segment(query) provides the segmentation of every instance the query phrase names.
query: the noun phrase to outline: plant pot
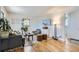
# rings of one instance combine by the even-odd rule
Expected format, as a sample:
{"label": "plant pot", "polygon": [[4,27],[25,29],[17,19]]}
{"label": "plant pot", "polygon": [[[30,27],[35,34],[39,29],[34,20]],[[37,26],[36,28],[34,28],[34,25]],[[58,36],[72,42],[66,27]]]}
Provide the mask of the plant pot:
{"label": "plant pot", "polygon": [[9,34],[9,32],[7,31],[1,31],[0,33],[0,37],[3,38],[8,38]]}

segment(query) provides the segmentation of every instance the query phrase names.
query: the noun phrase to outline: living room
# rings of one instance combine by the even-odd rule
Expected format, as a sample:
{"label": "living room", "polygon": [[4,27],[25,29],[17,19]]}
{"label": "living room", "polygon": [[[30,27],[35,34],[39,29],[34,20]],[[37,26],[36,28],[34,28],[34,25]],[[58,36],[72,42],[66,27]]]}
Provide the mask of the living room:
{"label": "living room", "polygon": [[[63,6],[0,6],[0,13],[1,17],[0,15],[1,20],[0,27],[0,37],[3,37],[0,40],[0,48],[3,48],[1,49],[0,50],[0,51],[15,52],[19,51],[19,52],[23,51],[21,52],[32,52],[30,51],[35,52],[58,52],[56,51],[60,52],[71,51],[69,52],[74,51],[79,51],[78,49],[79,49],[77,42],[78,42],[78,29],[79,27],[75,25],[78,25],[78,19],[79,7]],[[9,25],[7,29],[7,26],[4,26],[2,25],[5,21],[5,25],[6,25],[7,20],[8,22],[7,24]],[[10,35],[9,39],[8,39],[5,38],[8,38],[8,35]],[[15,36],[18,35],[20,35],[16,37],[12,37]],[[1,42],[4,41],[4,44]],[[5,41],[2,39],[6,39]],[[74,20],[76,19],[77,21]],[[13,40],[8,40],[11,39]],[[72,39],[72,43],[71,41]],[[4,22],[3,21],[4,19]]]}

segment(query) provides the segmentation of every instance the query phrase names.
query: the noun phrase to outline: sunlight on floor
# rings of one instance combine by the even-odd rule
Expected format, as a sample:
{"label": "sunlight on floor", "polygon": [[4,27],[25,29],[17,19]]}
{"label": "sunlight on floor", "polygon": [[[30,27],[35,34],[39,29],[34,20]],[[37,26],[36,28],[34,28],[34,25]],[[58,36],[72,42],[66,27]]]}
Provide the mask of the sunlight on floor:
{"label": "sunlight on floor", "polygon": [[26,39],[25,43],[26,43],[24,48],[24,52],[74,52],[79,51],[79,45],[76,44],[71,42],[68,40],[65,41],[67,42],[62,42],[58,40],[49,39],[46,41],[40,41],[42,42],[35,41],[31,42],[33,41],[27,41]]}

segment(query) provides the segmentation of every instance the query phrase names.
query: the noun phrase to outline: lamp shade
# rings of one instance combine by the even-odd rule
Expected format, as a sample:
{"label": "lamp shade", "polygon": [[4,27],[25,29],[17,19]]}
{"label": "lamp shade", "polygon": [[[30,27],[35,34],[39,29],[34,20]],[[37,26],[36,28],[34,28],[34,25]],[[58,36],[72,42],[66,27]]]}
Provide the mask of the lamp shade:
{"label": "lamp shade", "polygon": [[61,16],[59,15],[55,16],[53,18],[53,24],[57,24],[56,25],[60,24],[61,20]]}

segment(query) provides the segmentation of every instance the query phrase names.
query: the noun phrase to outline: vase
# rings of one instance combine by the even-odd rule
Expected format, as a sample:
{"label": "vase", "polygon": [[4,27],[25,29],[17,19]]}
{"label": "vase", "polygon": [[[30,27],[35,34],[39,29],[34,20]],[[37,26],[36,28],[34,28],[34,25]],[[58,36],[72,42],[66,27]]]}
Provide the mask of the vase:
{"label": "vase", "polygon": [[8,38],[9,36],[9,32],[7,31],[0,31],[0,37],[3,38]]}

